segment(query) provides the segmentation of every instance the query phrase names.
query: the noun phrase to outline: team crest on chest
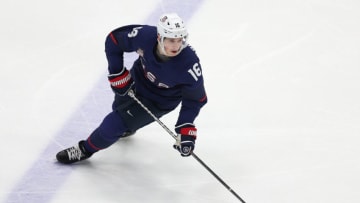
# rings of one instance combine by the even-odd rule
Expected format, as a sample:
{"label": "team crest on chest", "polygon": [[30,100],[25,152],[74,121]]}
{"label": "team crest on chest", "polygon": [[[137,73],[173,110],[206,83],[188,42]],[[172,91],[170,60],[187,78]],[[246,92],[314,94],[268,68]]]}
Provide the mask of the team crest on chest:
{"label": "team crest on chest", "polygon": [[146,71],[145,74],[146,78],[153,83],[154,83],[160,88],[169,88],[169,86],[161,82],[157,82],[156,80],[157,80],[156,76],[150,72]]}
{"label": "team crest on chest", "polygon": [[155,74],[154,76],[151,72],[146,72],[146,76],[148,80],[150,80],[153,84],[156,80]]}
{"label": "team crest on chest", "polygon": [[157,81],[157,77],[152,73],[149,71],[147,71],[147,69],[145,65],[144,52],[143,50],[139,48],[136,52],[140,57],[141,61],[141,64],[144,71],[145,77],[150,81],[155,84],[160,88],[168,88],[170,87],[166,84],[162,82]]}
{"label": "team crest on chest", "polygon": [[167,88],[169,88],[169,86],[163,83],[158,83],[158,87]]}

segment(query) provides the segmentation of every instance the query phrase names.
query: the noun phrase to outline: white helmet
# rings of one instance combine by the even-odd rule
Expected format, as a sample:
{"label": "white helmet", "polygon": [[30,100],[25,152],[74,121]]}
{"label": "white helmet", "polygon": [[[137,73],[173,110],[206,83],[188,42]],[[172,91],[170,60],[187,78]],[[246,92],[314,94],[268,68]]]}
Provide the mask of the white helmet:
{"label": "white helmet", "polygon": [[179,54],[181,50],[187,46],[187,42],[188,34],[187,30],[183,21],[176,13],[167,13],[169,14],[164,14],[161,16],[157,25],[157,31],[160,37],[160,41],[159,41],[161,49],[165,54],[164,47],[164,43],[163,45],[164,38],[183,38],[183,43],[181,49],[180,47]]}

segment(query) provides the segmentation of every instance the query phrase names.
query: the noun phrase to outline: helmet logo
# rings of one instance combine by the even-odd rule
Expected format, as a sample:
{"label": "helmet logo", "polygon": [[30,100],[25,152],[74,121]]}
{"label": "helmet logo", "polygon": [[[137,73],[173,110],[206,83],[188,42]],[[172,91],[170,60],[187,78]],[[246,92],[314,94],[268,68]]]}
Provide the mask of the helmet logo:
{"label": "helmet logo", "polygon": [[165,16],[159,20],[162,22],[165,22],[168,18],[169,17]]}

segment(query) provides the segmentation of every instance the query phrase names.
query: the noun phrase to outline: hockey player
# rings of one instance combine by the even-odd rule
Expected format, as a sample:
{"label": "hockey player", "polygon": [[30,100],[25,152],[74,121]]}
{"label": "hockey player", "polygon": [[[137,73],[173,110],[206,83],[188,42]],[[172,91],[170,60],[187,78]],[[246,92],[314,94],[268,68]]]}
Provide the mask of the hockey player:
{"label": "hockey player", "polygon": [[[195,147],[196,131],[194,121],[203,106],[208,102],[203,82],[202,72],[199,60],[194,50],[187,44],[188,32],[181,18],[175,13],[161,15],[157,26],[143,25],[130,25],[121,27],[111,32],[107,37],[105,43],[105,51],[108,63],[108,79],[115,96],[112,106],[113,111],[108,114],[101,123],[90,135],[86,140],[82,140],[74,146],[57,153],[56,158],[60,163],[69,164],[84,160],[90,157],[95,153],[110,146],[120,138],[134,133],[139,129],[151,123],[155,120],[132,98],[128,94],[129,90],[134,92],[137,98],[158,118],[172,111],[181,103],[180,112],[175,127],[175,131],[178,135],[178,140],[173,146],[183,156],[190,156]],[[136,52],[139,56],[130,69],[125,68],[123,61],[124,52]]]}

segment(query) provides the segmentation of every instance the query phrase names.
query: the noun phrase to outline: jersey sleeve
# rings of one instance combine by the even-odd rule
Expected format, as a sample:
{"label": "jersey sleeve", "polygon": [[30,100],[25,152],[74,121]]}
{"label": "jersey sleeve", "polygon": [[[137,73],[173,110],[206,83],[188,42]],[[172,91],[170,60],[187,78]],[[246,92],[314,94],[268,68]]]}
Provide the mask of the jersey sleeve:
{"label": "jersey sleeve", "polygon": [[106,38],[105,43],[105,50],[106,56],[108,63],[108,70],[110,74],[114,74],[120,72],[124,65],[124,52],[131,52],[136,51],[138,46],[137,43],[138,40],[137,35],[139,31],[142,27],[141,25],[127,25],[129,26],[124,26],[116,29],[109,33]]}
{"label": "jersey sleeve", "polygon": [[[194,81],[190,83],[183,86],[181,92],[182,90],[182,98],[181,107],[178,119],[176,125],[177,126],[182,125],[187,123],[191,123],[193,124],[200,111],[200,110],[207,102],[207,97],[204,85],[204,83],[202,75],[199,75],[195,76],[190,73],[186,76],[189,78],[189,81]],[[200,65],[199,63],[197,69],[201,71]]]}

